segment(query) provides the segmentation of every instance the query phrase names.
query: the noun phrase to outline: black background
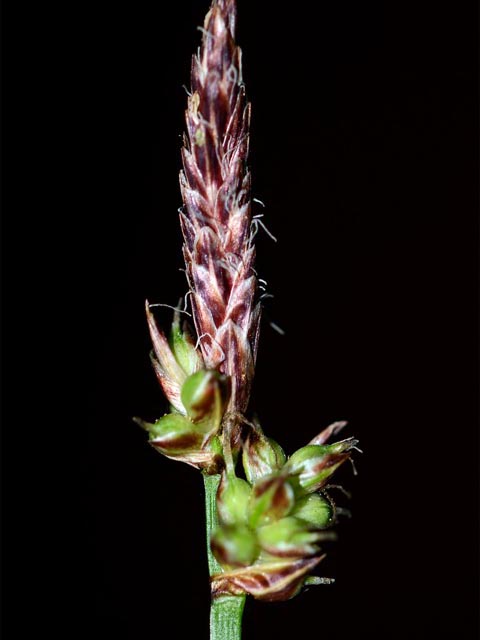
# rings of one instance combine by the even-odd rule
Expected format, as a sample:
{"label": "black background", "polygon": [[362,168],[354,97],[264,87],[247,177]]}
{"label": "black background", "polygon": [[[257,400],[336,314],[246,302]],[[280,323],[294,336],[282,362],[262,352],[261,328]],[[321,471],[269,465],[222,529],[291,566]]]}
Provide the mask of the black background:
{"label": "black background", "polygon": [[[291,453],[334,419],[349,419],[348,434],[359,437],[364,454],[356,457],[358,476],[343,468],[340,479],[352,492],[352,520],[343,519],[320,574],[336,577],[336,585],[314,589],[290,602],[272,605],[249,601],[245,616],[245,638],[318,636],[328,638],[475,638],[477,626],[476,307],[476,114],[473,12],[417,3],[282,3],[239,0],[238,41],[244,52],[244,77],[253,107],[251,158],[254,196],[265,202],[265,221],[278,243],[258,233],[258,269],[275,298],[266,302],[253,402],[265,429]],[[196,471],[158,456],[130,417],[155,418],[167,409],[148,362],[149,341],[143,313],[143,300],[173,304],[186,292],[176,210],[181,205],[177,179],[190,55],[198,44],[206,2],[187,0],[178,2],[5,4],[4,181],[4,420],[4,620],[17,638],[28,624],[56,639],[101,635],[111,639],[207,638],[209,596],[203,534],[202,485]],[[282,337],[268,325],[272,320],[286,331]],[[166,326],[171,314],[161,311],[157,315]]]}

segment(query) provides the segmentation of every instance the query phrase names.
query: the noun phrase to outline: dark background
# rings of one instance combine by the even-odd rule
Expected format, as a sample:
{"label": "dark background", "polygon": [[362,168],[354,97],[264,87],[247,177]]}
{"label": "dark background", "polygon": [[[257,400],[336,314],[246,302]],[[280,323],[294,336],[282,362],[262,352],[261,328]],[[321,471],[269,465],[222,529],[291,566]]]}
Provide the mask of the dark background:
{"label": "dark background", "polygon": [[[334,419],[349,419],[348,434],[359,437],[364,454],[356,457],[358,476],[343,468],[339,480],[352,491],[352,519],[343,519],[320,574],[336,577],[336,585],[316,588],[288,603],[247,603],[244,638],[315,636],[329,638],[477,638],[477,453],[476,245],[477,233],[475,16],[456,5],[453,11],[420,3],[282,3],[239,0],[238,41],[244,52],[244,77],[253,107],[251,158],[254,196],[266,202],[265,221],[278,243],[258,233],[258,269],[275,298],[266,302],[253,403],[265,429],[291,453]],[[4,14],[4,388],[4,621],[18,638],[26,624],[52,638],[102,637],[116,639],[207,638],[209,595],[204,545],[201,477],[192,469],[159,457],[130,417],[157,418],[166,408],[148,361],[149,342],[143,311],[144,298],[173,305],[186,291],[176,210],[181,204],[177,178],[190,55],[198,44],[207,1],[173,2],[5,3]],[[286,330],[283,338],[268,325],[271,320]],[[170,313],[159,311],[160,322],[169,323]]]}

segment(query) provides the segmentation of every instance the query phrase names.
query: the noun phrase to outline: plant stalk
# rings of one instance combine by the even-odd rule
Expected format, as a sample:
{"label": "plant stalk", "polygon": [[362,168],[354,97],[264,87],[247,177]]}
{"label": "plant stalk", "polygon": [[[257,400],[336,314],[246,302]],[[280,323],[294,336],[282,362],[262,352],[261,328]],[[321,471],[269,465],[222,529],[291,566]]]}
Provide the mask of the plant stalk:
{"label": "plant stalk", "polygon": [[[242,618],[246,595],[240,596],[224,596],[212,599],[210,613],[210,640],[241,640]],[[210,475],[203,474],[205,491],[206,534],[207,542],[207,553],[209,572],[210,576],[222,572],[222,569],[211,552],[210,545],[211,534],[218,524],[216,501],[216,496],[221,477],[220,475]]]}

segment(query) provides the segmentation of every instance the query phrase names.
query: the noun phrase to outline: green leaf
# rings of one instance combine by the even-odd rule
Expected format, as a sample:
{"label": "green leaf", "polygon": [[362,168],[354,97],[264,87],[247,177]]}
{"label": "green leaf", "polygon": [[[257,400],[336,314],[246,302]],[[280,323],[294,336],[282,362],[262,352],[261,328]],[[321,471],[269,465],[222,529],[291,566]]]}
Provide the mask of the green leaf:
{"label": "green leaf", "polygon": [[152,445],[166,455],[172,456],[194,451],[200,450],[202,446],[205,436],[188,418],[177,413],[174,413],[163,416],[154,423],[149,423],[137,418],[134,419],[143,428],[149,432],[149,440]]}
{"label": "green leaf", "polygon": [[333,539],[333,534],[313,530],[307,523],[295,517],[289,516],[271,524],[264,526],[257,530],[258,539],[261,547],[271,555],[283,557],[295,557],[302,558],[314,555],[319,552],[318,542],[323,539]]}
{"label": "green leaf", "polygon": [[175,358],[186,374],[189,375],[199,370],[202,366],[203,361],[195,346],[193,339],[187,328],[186,322],[182,330],[180,326],[180,315],[177,310],[174,317],[169,338],[169,342]]}
{"label": "green leaf", "polygon": [[295,498],[294,490],[288,481],[283,476],[267,476],[258,481],[254,486],[251,495],[248,507],[248,520],[250,527],[255,528],[264,525],[288,515],[294,506]]}
{"label": "green leaf", "polygon": [[314,526],[315,528],[322,529],[326,528],[333,523],[334,515],[334,510],[333,506],[329,500],[323,496],[316,494],[310,494],[298,500],[292,512],[292,515]]}
{"label": "green leaf", "polygon": [[252,489],[246,481],[240,478],[234,477],[228,477],[224,473],[217,495],[217,507],[220,521],[225,525],[246,524],[247,520],[247,511]]}
{"label": "green leaf", "polygon": [[253,563],[259,554],[260,549],[255,534],[245,526],[223,526],[216,529],[213,534],[211,540],[211,547],[216,559],[223,565],[238,566],[247,566]]}
{"label": "green leaf", "polygon": [[299,494],[315,492],[325,485],[329,478],[342,463],[349,458],[351,449],[355,447],[358,442],[352,438],[330,445],[308,445],[296,451],[290,458],[285,467],[293,481]]}
{"label": "green leaf", "polygon": [[224,376],[214,370],[200,370],[188,377],[185,381],[181,389],[181,397],[182,403],[191,419],[195,422],[203,422],[205,431],[213,431],[219,428],[225,405],[227,396],[228,384],[228,379]]}
{"label": "green leaf", "polygon": [[249,482],[253,483],[265,476],[273,473],[281,469],[286,461],[286,456],[281,446],[275,440],[268,438],[259,430],[252,431],[249,434],[243,449],[242,460],[246,476]]}

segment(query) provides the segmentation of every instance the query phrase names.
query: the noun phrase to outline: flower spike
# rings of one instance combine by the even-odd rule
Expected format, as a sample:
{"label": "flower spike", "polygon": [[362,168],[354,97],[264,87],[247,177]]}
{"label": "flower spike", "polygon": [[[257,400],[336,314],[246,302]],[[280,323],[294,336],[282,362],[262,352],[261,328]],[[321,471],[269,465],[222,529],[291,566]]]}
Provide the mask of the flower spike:
{"label": "flower spike", "polygon": [[325,557],[322,545],[337,538],[332,529],[338,510],[327,492],[334,472],[357,450],[357,440],[351,437],[328,444],[348,424],[344,421],[334,422],[289,457],[274,439],[267,437],[257,422],[251,422],[249,404],[256,362],[262,305],[258,296],[254,240],[258,224],[251,211],[251,178],[248,163],[251,109],[243,82],[241,51],[235,42],[236,0],[213,0],[203,24],[201,45],[191,63],[191,85],[185,115],[186,131],[183,138],[180,186],[183,203],[179,215],[194,332],[181,319],[177,308],[168,338],[157,324],[147,301],[146,315],[153,348],[151,359],[157,377],[170,406],[170,412],[152,423],[134,419],[148,432],[150,444],[165,457],[186,463],[202,471],[205,485],[209,567],[212,593],[212,638],[234,638],[223,632],[236,626],[226,619],[234,609],[240,617],[246,595],[265,601],[280,601],[292,598],[308,585],[332,583],[332,579],[309,575]]}

